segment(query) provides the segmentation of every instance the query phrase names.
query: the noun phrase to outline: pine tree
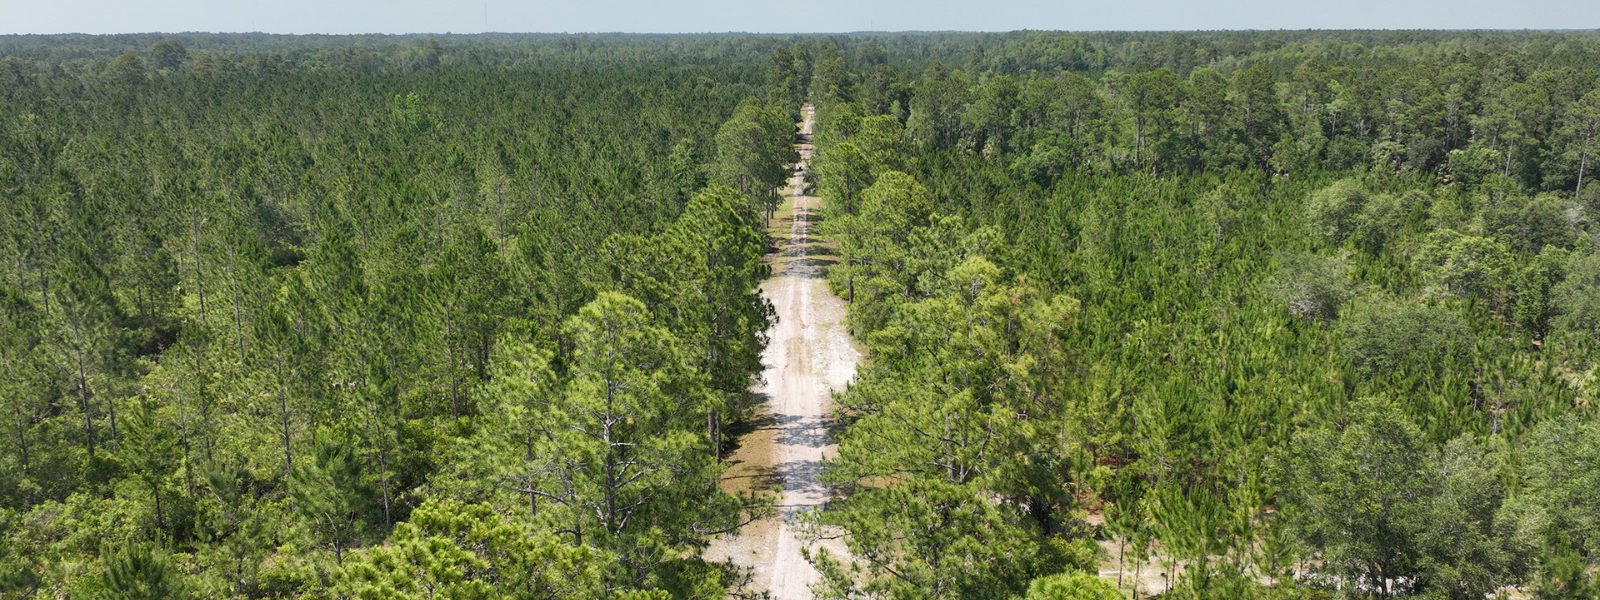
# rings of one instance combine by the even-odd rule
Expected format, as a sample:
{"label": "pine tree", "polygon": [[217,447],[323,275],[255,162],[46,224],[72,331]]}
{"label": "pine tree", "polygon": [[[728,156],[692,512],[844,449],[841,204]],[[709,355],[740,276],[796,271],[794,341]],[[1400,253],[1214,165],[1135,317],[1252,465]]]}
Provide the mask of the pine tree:
{"label": "pine tree", "polygon": [[107,600],[180,600],[189,596],[182,574],[176,568],[166,554],[147,545],[135,544],[116,551],[102,550],[105,560],[104,570],[101,576],[99,596]]}
{"label": "pine tree", "polygon": [[322,542],[334,552],[337,561],[342,565],[346,550],[359,542],[375,519],[374,493],[362,461],[350,443],[343,440],[331,439],[318,443],[312,460],[302,462],[296,467],[291,480],[291,490],[296,509]]}

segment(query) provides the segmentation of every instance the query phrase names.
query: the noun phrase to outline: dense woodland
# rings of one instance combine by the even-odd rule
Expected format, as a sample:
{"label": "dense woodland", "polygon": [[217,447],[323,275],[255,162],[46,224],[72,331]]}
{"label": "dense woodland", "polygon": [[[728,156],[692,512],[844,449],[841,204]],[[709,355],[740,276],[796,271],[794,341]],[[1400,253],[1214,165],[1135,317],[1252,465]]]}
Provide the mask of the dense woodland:
{"label": "dense woodland", "polygon": [[[816,536],[842,539],[850,554],[813,553],[823,598],[1115,598],[1157,569],[1168,598],[1600,596],[1600,189],[1592,185],[1600,138],[1600,36],[1587,33],[1438,32],[1054,33],[829,36],[0,36],[0,313],[0,598],[713,598],[749,593],[737,568],[697,558],[709,539],[771,514],[770,495],[732,495],[719,488],[729,426],[750,417],[771,308],[756,292],[796,122],[803,101],[818,106],[813,188],[826,200],[821,224],[839,256],[827,274],[870,361],[837,400],[840,449],[823,474],[839,498],[805,518]],[[1127,582],[1093,577],[1100,568],[1128,571]]]}
{"label": "dense woodland", "polygon": [[846,425],[826,474],[845,496],[812,518],[822,535],[842,535],[851,556],[817,556],[834,597],[1098,597],[1094,591],[1046,592],[1035,578],[1101,567],[1097,538],[1118,547],[1125,588],[1139,569],[1159,569],[1163,598],[1376,597],[1480,598],[1510,591],[1541,598],[1594,598],[1600,545],[1600,377],[1600,188],[1592,184],[1600,137],[1600,83],[1593,36],[1430,34],[1374,48],[1321,35],[1262,39],[1254,52],[1228,56],[1183,36],[1149,36],[1147,46],[1176,50],[1105,70],[1074,61],[1093,40],[1045,35],[973,53],[964,65],[933,62],[918,72],[817,70],[807,89],[819,107],[817,182],[841,259],[828,271],[835,291],[851,301],[850,324],[872,359],[840,402]]}
{"label": "dense woodland", "polygon": [[[716,445],[724,419],[745,415],[770,310],[753,288],[765,275],[761,218],[792,154],[790,114],[755,103],[762,71],[745,65],[677,68],[657,59],[523,69],[496,67],[324,72],[301,67],[203,72],[176,42],[112,59],[95,78],[70,74],[59,64],[24,62],[6,86],[3,164],[5,201],[3,522],[4,593],[28,597],[337,597],[429,593],[580,597],[607,595],[718,597],[724,571],[693,558],[706,539],[766,510],[758,500],[719,493]],[[440,570],[421,580],[410,577],[414,563]]]}

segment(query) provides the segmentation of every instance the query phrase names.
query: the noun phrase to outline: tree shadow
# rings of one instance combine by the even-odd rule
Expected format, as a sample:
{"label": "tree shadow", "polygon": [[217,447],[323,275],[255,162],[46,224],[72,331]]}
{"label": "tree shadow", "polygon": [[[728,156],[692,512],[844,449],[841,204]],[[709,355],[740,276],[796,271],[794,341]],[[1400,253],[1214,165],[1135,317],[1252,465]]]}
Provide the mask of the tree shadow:
{"label": "tree shadow", "polygon": [[[766,491],[782,485],[784,479],[778,468],[774,466],[748,466],[749,473],[742,475],[724,475],[722,479],[726,481],[749,480],[748,489]],[[730,465],[742,464],[739,461],[729,461]]]}
{"label": "tree shadow", "polygon": [[822,448],[831,443],[832,437],[828,429],[827,422],[824,418],[815,416],[785,415],[777,415],[776,421],[781,428],[780,440],[782,444],[814,448]]}
{"label": "tree shadow", "polygon": [[[774,432],[770,443],[776,443],[776,437],[782,434],[780,420],[770,413],[762,412],[751,418],[731,423],[724,428],[723,444],[720,455],[729,467],[744,465],[745,474],[737,475],[725,474],[723,480],[749,480],[748,489],[768,489],[781,485],[783,480],[777,466],[753,464],[746,465],[745,460],[733,459],[749,440],[754,440],[754,434],[765,430]],[[770,397],[765,394],[752,394],[765,401]]]}
{"label": "tree shadow", "polygon": [[793,219],[805,223],[808,227],[822,224],[825,220],[825,216],[819,208],[799,208],[794,212]]}
{"label": "tree shadow", "polygon": [[[762,430],[770,430],[779,428],[779,418],[769,413],[761,412],[750,418],[727,424],[723,429],[723,444],[720,452],[724,458],[730,457],[743,447],[746,436]],[[768,394],[751,394],[761,399],[760,403],[764,404],[771,399]]]}
{"label": "tree shadow", "polygon": [[840,261],[830,255],[813,255],[810,254],[793,260],[788,264],[793,264],[822,269],[838,263]]}
{"label": "tree shadow", "polygon": [[[794,461],[781,465],[778,470],[785,490],[810,495],[825,495],[828,490],[819,477],[823,468],[821,461],[809,460],[807,461]],[[804,508],[811,505],[791,505],[779,504],[778,508],[786,518],[792,515],[792,511]]]}

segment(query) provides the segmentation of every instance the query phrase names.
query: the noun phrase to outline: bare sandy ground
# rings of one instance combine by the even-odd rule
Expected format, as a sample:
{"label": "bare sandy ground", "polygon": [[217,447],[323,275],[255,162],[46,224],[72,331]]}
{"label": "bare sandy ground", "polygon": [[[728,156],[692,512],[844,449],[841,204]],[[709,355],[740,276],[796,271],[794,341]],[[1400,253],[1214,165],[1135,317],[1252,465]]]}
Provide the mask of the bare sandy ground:
{"label": "bare sandy ground", "polygon": [[[809,235],[810,224],[818,214],[818,198],[803,195],[803,173],[811,153],[810,143],[799,145],[802,161],[791,181],[793,206],[788,239],[774,265],[774,276],[762,285],[762,293],[773,302],[778,316],[763,358],[765,384],[756,391],[767,399],[766,411],[757,429],[741,438],[740,449],[732,458],[741,463],[729,472],[730,477],[773,481],[781,486],[778,523],[753,523],[738,535],[717,539],[705,554],[710,560],[730,560],[753,569],[752,589],[767,592],[777,600],[811,599],[810,586],[819,576],[801,554],[803,543],[790,523],[799,512],[821,505],[828,497],[828,491],[818,480],[823,458],[833,449],[826,422],[832,390],[842,389],[853,377],[861,356],[844,325],[845,303],[830,292],[825,281],[826,249]],[[814,112],[808,105],[800,132],[810,134]]]}

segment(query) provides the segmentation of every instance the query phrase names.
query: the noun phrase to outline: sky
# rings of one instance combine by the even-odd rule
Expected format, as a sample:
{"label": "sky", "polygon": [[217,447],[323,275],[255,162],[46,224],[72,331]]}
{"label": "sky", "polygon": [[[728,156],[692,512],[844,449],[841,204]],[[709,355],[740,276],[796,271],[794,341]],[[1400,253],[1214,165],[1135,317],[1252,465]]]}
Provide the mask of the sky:
{"label": "sky", "polygon": [[0,0],[0,33],[131,33],[187,31],[350,34],[355,33],[603,32],[677,33],[718,32],[793,33],[942,30],[987,31],[1034,29],[1090,31],[1113,30],[1315,29],[1600,29],[1600,0],[910,0],[558,0]]}

